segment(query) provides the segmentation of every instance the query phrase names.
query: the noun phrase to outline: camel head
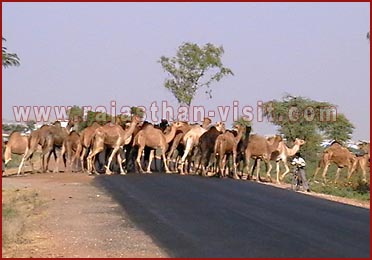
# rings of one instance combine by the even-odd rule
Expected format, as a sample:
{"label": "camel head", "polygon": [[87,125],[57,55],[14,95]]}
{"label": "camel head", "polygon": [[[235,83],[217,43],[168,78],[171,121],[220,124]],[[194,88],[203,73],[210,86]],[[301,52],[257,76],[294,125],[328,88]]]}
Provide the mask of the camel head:
{"label": "camel head", "polygon": [[61,122],[57,120],[58,121],[53,122],[51,125],[58,127],[61,127]]}
{"label": "camel head", "polygon": [[369,142],[361,141],[361,142],[357,144],[358,148],[368,154],[370,153],[370,144]]}
{"label": "camel head", "polygon": [[296,138],[294,143],[295,145],[299,145],[300,146],[305,144],[306,142],[304,140],[297,138]]}
{"label": "camel head", "polygon": [[206,129],[211,123],[212,122],[210,118],[205,117],[202,124],[202,127]]}
{"label": "camel head", "polygon": [[142,121],[141,120],[141,119],[138,115],[134,115],[132,118],[132,121],[130,121],[137,124]]}
{"label": "camel head", "polygon": [[222,133],[225,132],[226,128],[225,130],[225,124],[222,122],[217,122],[215,126],[215,127],[217,130],[218,131]]}
{"label": "camel head", "polygon": [[239,133],[239,132],[243,132],[245,128],[244,126],[240,124],[236,124],[234,127],[234,130]]}

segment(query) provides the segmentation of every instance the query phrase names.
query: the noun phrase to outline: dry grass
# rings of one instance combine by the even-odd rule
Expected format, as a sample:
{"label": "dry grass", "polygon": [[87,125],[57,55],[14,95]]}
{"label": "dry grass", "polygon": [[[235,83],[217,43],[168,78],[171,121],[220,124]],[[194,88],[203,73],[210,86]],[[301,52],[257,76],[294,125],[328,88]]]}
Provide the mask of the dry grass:
{"label": "dry grass", "polygon": [[38,198],[39,194],[35,190],[21,189],[13,189],[3,189],[2,192],[2,245],[3,253],[6,248],[19,244],[27,243],[27,239],[24,232],[27,232],[27,223],[29,219],[42,204],[41,200]]}

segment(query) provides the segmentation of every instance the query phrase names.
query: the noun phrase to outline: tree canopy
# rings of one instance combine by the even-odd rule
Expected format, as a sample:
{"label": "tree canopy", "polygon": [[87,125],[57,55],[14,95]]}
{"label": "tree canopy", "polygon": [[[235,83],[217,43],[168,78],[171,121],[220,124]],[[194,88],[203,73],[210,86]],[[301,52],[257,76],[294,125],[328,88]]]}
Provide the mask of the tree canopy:
{"label": "tree canopy", "polygon": [[[20,64],[20,60],[16,53],[10,53],[8,52],[6,47],[3,46],[2,49],[2,66],[5,68],[12,66],[19,66]],[[4,42],[7,40],[4,38],[2,38],[2,41]]]}
{"label": "tree canopy", "polygon": [[269,121],[278,127],[278,131],[290,142],[298,138],[304,139],[307,143],[302,147],[308,157],[313,157],[319,149],[319,145],[322,139],[331,139],[336,140],[342,143],[350,139],[354,128],[351,122],[341,113],[337,113],[336,105],[326,102],[321,102],[302,97],[296,97],[289,95],[282,97],[282,100],[273,100],[264,103],[264,116],[269,119]]}
{"label": "tree canopy", "polygon": [[188,42],[182,44],[178,49],[175,57],[168,57],[162,56],[159,61],[165,71],[169,73],[169,77],[165,81],[164,86],[171,91],[180,104],[191,106],[190,105],[196,93],[200,88],[205,87],[207,88],[205,92],[211,97],[211,83],[215,81],[220,81],[225,75],[233,75],[232,70],[222,65],[221,57],[224,52],[223,46],[217,47],[210,43],[200,47],[199,45]]}

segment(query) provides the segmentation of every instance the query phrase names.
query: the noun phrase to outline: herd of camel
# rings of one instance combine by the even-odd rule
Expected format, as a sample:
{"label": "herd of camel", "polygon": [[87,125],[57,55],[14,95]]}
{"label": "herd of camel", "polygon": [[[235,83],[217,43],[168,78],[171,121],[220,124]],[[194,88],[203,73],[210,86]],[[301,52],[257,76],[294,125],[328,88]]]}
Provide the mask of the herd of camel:
{"label": "herd of camel", "polygon": [[[59,165],[62,159],[66,168],[85,171],[90,174],[99,172],[94,163],[100,152],[107,151],[109,155],[104,164],[106,174],[112,174],[113,164],[119,165],[121,175],[133,169],[142,172],[151,172],[151,164],[156,151],[160,151],[164,167],[165,173],[178,172],[182,174],[199,174],[203,176],[210,176],[231,177],[235,179],[253,179],[254,168],[257,164],[255,180],[263,180],[259,174],[259,160],[265,161],[267,179],[271,181],[271,161],[276,162],[276,182],[280,183],[290,171],[288,164],[289,159],[297,153],[306,141],[296,138],[292,147],[288,147],[280,135],[266,138],[257,134],[251,134],[251,127],[236,125],[233,130],[227,130],[224,123],[220,122],[212,125],[210,118],[205,118],[202,124],[191,124],[187,122],[174,122],[169,125],[165,119],[158,125],[154,125],[148,122],[142,122],[138,116],[134,116],[123,128],[120,124],[108,123],[102,126],[96,122],[79,133],[75,131],[71,131],[74,124],[71,120],[66,127],[62,127],[59,121],[49,125],[44,125],[27,136],[23,136],[18,132],[13,132],[5,145],[4,157],[6,166],[11,159],[11,154],[18,154],[23,156],[18,169],[18,174],[22,173],[25,162],[30,161],[33,170],[32,157],[37,150],[41,148],[41,172],[47,172],[50,158],[53,154],[56,161],[54,172],[59,172]],[[361,168],[363,176],[363,181],[367,181],[367,168],[369,164],[369,143],[362,142],[359,148],[365,152],[357,156],[335,141],[331,146],[324,150],[313,177],[314,181],[319,171],[323,167],[322,179],[326,183],[326,174],[331,163],[337,164],[337,170],[335,182],[337,182],[342,168],[348,168],[347,179],[351,177],[352,173]],[[280,175],[280,164],[284,165],[285,171]],[[62,149],[58,157],[56,152],[57,148]],[[250,159],[254,159],[254,164],[250,168]],[[231,163],[226,163],[231,159]]]}

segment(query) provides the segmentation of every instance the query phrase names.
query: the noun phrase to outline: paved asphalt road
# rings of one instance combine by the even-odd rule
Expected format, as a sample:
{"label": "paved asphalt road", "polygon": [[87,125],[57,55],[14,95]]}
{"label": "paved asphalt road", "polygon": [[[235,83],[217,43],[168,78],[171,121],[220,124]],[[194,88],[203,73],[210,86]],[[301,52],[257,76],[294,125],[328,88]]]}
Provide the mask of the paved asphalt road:
{"label": "paved asphalt road", "polygon": [[370,210],[320,199],[291,191],[247,181],[238,181],[230,179],[205,178],[197,176],[184,176],[155,173],[151,175],[130,174],[126,175],[100,176],[96,179],[97,185],[103,186],[123,207],[135,223],[147,233],[172,257],[370,257]]}

